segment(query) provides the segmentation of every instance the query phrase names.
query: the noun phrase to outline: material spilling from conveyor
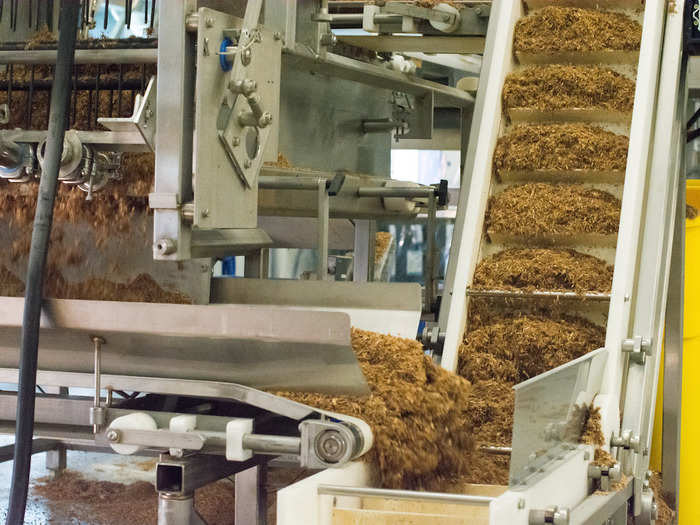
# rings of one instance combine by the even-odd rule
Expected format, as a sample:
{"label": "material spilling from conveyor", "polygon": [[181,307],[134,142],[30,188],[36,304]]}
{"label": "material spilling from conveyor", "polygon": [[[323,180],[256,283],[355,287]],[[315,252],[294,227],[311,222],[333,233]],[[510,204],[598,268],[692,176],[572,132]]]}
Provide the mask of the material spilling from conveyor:
{"label": "material spilling from conveyor", "polygon": [[499,138],[494,152],[493,165],[494,173],[498,176],[507,171],[566,170],[625,171],[629,141],[628,137],[608,131],[600,127],[586,124],[521,124],[511,128],[509,132]]}
{"label": "material spilling from conveyor", "polygon": [[536,183],[530,183],[511,186],[490,198],[485,223],[487,234],[492,233],[508,234],[529,237],[549,234],[573,236],[580,234],[596,234],[607,235],[617,233],[620,217],[620,200],[609,193],[596,189],[587,188],[581,185]]}
{"label": "material spilling from conveyor", "polygon": [[477,264],[471,289],[478,290],[505,290],[531,292],[537,291],[575,292],[581,294],[588,292],[609,292],[612,284],[613,268],[602,259],[570,249],[549,249],[511,248],[497,253],[484,259]]}
{"label": "material spilling from conveyor", "polygon": [[367,397],[335,396],[311,393],[298,393],[282,392],[278,394],[314,407],[361,418],[371,426],[374,436],[374,446],[364,458],[376,468],[381,485],[390,488],[429,490],[446,490],[453,487],[453,483],[470,472],[470,459],[473,444],[471,428],[473,418],[477,416],[476,401],[468,381],[437,366],[424,352],[418,341],[352,329],[352,346],[372,392]]}
{"label": "material spilling from conveyor", "polygon": [[579,8],[566,8],[553,5],[535,11],[531,14],[519,20],[516,25],[513,47],[515,52],[540,53],[559,51],[579,52],[592,51],[615,50],[633,51],[639,49],[642,31],[641,25],[624,14]]}
{"label": "material spilling from conveyor", "polygon": [[530,67],[510,74],[506,77],[502,93],[503,107],[505,111],[515,108],[524,108],[548,111],[567,109],[598,109],[624,113],[631,112],[634,100],[635,82],[627,77],[611,69],[597,66],[563,65],[556,64]]}
{"label": "material spilling from conveyor", "polygon": [[674,522],[675,514],[668,502],[672,501],[668,494],[663,487],[663,476],[658,472],[653,471],[650,480],[650,486],[653,490],[655,495],[658,508],[658,516],[656,520],[656,525],[670,525]]}

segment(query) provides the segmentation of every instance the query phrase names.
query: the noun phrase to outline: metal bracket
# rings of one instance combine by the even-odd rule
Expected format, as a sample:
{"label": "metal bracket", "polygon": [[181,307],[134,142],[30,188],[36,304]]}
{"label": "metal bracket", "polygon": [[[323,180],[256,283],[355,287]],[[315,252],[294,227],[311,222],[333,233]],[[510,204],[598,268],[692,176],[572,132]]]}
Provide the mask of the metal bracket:
{"label": "metal bracket", "polygon": [[[206,442],[206,437],[196,432],[174,432],[166,430],[147,430],[125,429],[115,429],[109,428],[104,434],[102,439],[95,439],[109,444],[117,444],[136,445],[152,449],[157,449],[168,450],[172,448],[176,449],[191,450],[201,450],[204,446]],[[221,433],[222,436],[225,440],[225,434]]]}
{"label": "metal bracket", "polygon": [[637,453],[640,451],[641,446],[640,437],[637,435],[633,435],[632,430],[626,429],[628,430],[623,430],[621,434],[617,436],[615,435],[611,436],[610,446],[613,447],[622,448],[625,450],[631,450]]}
{"label": "metal bracket", "polygon": [[610,485],[621,480],[622,476],[622,470],[620,464],[616,463],[611,467],[590,463],[588,469],[588,478],[595,480],[600,480],[600,489],[606,492],[610,490]]}
{"label": "metal bracket", "polygon": [[150,149],[155,152],[156,110],[157,106],[156,102],[157,82],[156,76],[152,76],[149,82],[143,96],[137,94],[134,106],[133,116],[124,118],[118,117],[99,117],[98,122],[114,132],[123,132],[138,131]]}
{"label": "metal bracket", "polygon": [[311,469],[323,469],[344,464],[352,459],[361,447],[356,436],[350,428],[344,424],[327,421],[313,420],[307,420],[300,423],[299,428],[301,435],[301,447],[300,462],[301,466]]}
{"label": "metal bracket", "polygon": [[632,338],[623,340],[621,347],[622,352],[629,353],[630,355],[630,361],[641,365],[645,364],[647,356],[651,356],[652,351],[651,349],[652,343],[651,339],[640,336],[635,336]]}
{"label": "metal bracket", "polygon": [[565,508],[560,508],[556,506],[553,506],[543,510],[535,509],[531,509],[529,513],[528,522],[529,525],[542,525],[546,524],[563,525],[569,525],[569,509]]}
{"label": "metal bracket", "polygon": [[426,325],[421,335],[421,341],[424,347],[438,353],[442,352],[443,347],[446,335],[444,331],[440,332],[440,326],[436,323],[431,323],[430,325],[426,323]]}

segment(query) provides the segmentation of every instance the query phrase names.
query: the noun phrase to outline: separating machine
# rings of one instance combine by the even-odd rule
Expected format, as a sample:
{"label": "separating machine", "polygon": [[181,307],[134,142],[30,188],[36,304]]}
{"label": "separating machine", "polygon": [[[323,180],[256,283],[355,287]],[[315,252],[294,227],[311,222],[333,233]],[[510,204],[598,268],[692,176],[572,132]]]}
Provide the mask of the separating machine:
{"label": "separating machine", "polygon": [[[333,523],[371,497],[459,507],[460,523],[523,524],[623,524],[629,511],[636,523],[653,523],[656,506],[647,476],[657,379],[664,337],[666,361],[664,480],[673,494],[677,489],[679,391],[683,266],[683,135],[686,98],[683,3],[671,9],[663,0],[607,0],[605,6],[635,11],[644,23],[618,245],[609,258],[616,265],[612,293],[596,300],[608,311],[606,347],[517,386],[510,487],[460,495],[387,491],[370,487],[370,469],[357,459],[372,446],[372,432],[362,420],[320,411],[269,393],[275,389],[360,394],[368,389],[350,346],[350,326],[415,338],[421,316],[429,321],[421,340],[445,368],[454,371],[465,325],[469,286],[478,256],[491,177],[491,155],[501,128],[501,90],[506,74],[516,66],[512,54],[513,26],[527,8],[548,4],[542,0],[460,1],[431,7],[402,2],[363,3],[314,0],[179,0],[110,2],[87,0],[82,5],[75,64],[94,64],[94,79],[75,78],[71,89],[96,95],[95,127],[65,132],[58,180],[89,198],[118,179],[122,153],[155,152],[155,186],[148,199],[154,214],[133,217],[149,231],[132,235],[133,248],[103,246],[89,263],[104,276],[123,281],[144,272],[193,298],[193,305],[48,300],[43,307],[37,382],[47,393],[37,395],[32,453],[48,451],[51,469],[64,469],[66,448],[158,456],[159,524],[201,523],[193,508],[193,490],[214,480],[236,474],[236,523],[260,523],[265,519],[260,483],[266,466],[299,466],[322,471],[278,492],[277,522],[281,524]],[[26,127],[1,130],[0,176],[19,185],[41,174],[53,139],[47,129],[31,129],[32,94],[51,85],[34,81],[34,67],[61,62],[56,43],[29,42],[42,24],[57,37],[60,1],[6,2],[0,18],[0,64],[5,64],[6,123],[16,111],[28,115]],[[389,180],[391,140],[430,140],[448,121],[461,140],[463,176],[448,269],[440,294],[434,257],[436,215],[447,203],[447,184],[428,186]],[[423,285],[373,282],[375,220],[386,218],[428,223]],[[615,476],[590,465],[593,447],[564,441],[556,432],[576,406],[594,400],[601,409],[604,435],[629,481],[620,492],[591,494],[591,479]],[[484,54],[476,101],[468,78],[446,85],[419,76],[411,56],[431,61],[429,53]],[[17,383],[23,299],[0,297],[0,382]],[[265,280],[271,248],[316,248],[317,264],[311,281]],[[153,34],[145,38],[90,40],[100,27],[131,26],[136,8]],[[100,116],[100,90],[134,95],[132,116]],[[211,278],[214,259],[244,254],[245,279]],[[18,394],[9,390],[0,394],[0,419],[3,431],[13,433]],[[31,67],[31,81],[13,82],[13,67]],[[329,276],[329,249],[352,251],[352,258],[337,256]],[[119,78],[101,79],[100,68],[119,64]],[[140,77],[123,77],[121,70],[137,65]],[[571,6],[599,3],[571,0]]]}

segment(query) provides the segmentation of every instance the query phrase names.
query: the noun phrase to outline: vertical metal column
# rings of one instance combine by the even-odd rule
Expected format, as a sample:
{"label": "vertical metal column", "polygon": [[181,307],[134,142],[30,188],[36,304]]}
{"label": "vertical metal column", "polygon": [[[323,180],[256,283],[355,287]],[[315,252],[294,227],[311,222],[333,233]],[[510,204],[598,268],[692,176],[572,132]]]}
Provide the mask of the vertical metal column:
{"label": "vertical metal column", "polygon": [[354,232],[353,282],[367,282],[369,274],[369,240],[370,220],[354,220],[355,234]]}
{"label": "vertical metal column", "polygon": [[685,210],[686,196],[685,153],[682,153],[680,163],[680,172],[676,212],[676,222],[674,234],[666,314],[664,342],[664,374],[662,458],[663,488],[673,499],[669,502],[678,511],[678,504],[680,464],[680,453],[682,378],[683,328],[685,240]]}
{"label": "vertical metal column", "polygon": [[49,478],[54,479],[59,478],[65,470],[67,465],[67,453],[66,448],[62,445],[58,445],[56,449],[47,451],[46,453],[45,464],[46,468],[49,472]]}
{"label": "vertical metal column", "polygon": [[317,215],[317,219],[318,239],[317,243],[318,249],[318,256],[316,276],[318,280],[326,280],[328,275],[328,249],[329,217],[329,197],[325,179],[320,178],[318,182],[317,197],[318,208]]}
{"label": "vertical metal column", "polygon": [[[194,96],[194,51],[196,35],[187,32],[185,23],[187,16],[196,10],[196,2],[192,0],[171,0],[158,2],[159,19],[169,21],[160,25],[158,55],[157,115],[155,149],[156,154],[155,169],[155,194],[151,201],[154,212],[154,256],[160,259],[180,260],[190,258],[191,229],[182,221],[179,205],[192,200],[192,175]],[[160,251],[155,249],[158,244],[162,247]]]}
{"label": "vertical metal column", "polygon": [[264,525],[266,522],[266,496],[264,488],[264,482],[266,470],[266,465],[258,465],[240,472],[235,475],[235,525]]}
{"label": "vertical metal column", "polygon": [[158,499],[158,525],[207,525],[194,509],[194,494],[184,495],[178,495],[165,492],[159,492]]}
{"label": "vertical metal column", "polygon": [[436,223],[436,209],[437,205],[435,193],[431,193],[429,197],[429,204],[426,231],[427,235],[425,254],[424,277],[424,304],[423,308],[424,312],[431,312],[434,306],[436,293],[435,276],[435,262],[436,258],[435,247]]}

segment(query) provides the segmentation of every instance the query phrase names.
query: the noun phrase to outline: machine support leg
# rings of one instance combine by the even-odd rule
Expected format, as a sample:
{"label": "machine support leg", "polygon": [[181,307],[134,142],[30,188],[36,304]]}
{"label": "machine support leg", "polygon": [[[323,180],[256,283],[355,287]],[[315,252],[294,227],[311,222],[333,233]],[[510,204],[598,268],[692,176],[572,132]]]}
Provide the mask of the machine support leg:
{"label": "machine support leg", "polygon": [[158,525],[206,525],[206,523],[199,515],[194,508],[194,494],[182,495],[178,495],[166,492],[159,492],[158,501]]}
{"label": "machine support leg", "polygon": [[318,202],[318,222],[317,226],[318,230],[318,242],[317,240],[318,252],[317,270],[316,272],[317,280],[326,280],[328,273],[328,241],[329,219],[329,201],[330,197],[327,190],[325,179],[319,179],[317,192]]}
{"label": "machine support leg", "polygon": [[369,264],[368,266],[369,256],[368,252],[369,246],[369,240],[370,220],[359,219],[354,221],[355,233],[354,232],[353,282],[367,282],[369,274]]}
{"label": "machine support leg", "polygon": [[46,451],[46,468],[49,472],[49,477],[53,479],[60,477],[65,470],[67,465],[67,451],[64,445],[59,445],[53,450]]}
{"label": "machine support leg", "polygon": [[235,525],[265,525],[266,521],[266,513],[267,507],[264,486],[264,482],[266,469],[266,465],[258,465],[240,472],[235,475]]}

